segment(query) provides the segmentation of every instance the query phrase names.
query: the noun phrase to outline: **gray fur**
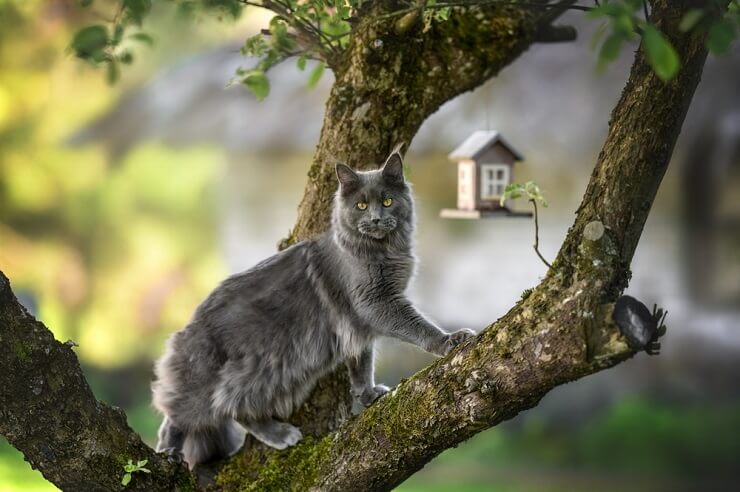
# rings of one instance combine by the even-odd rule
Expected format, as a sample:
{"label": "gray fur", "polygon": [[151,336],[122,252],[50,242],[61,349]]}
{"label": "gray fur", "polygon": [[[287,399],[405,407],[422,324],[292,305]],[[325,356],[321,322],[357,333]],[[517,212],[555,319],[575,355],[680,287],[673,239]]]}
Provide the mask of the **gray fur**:
{"label": "gray fur", "polygon": [[[472,335],[467,329],[448,335],[418,313],[403,294],[414,271],[415,259],[413,252],[414,206],[410,187],[404,180],[401,156],[395,151],[380,171],[356,172],[340,164],[336,166],[340,187],[336,195],[330,231],[320,236],[297,244],[222,282],[198,308],[187,327],[169,338],[164,356],[156,364],[153,388],[154,406],[165,415],[157,450],[181,453],[190,466],[230,455],[242,444],[245,430],[272,447],[282,448],[295,444],[301,437],[300,429],[283,422],[304,401],[318,379],[344,361],[348,367],[353,395],[366,407],[389,389],[373,382],[373,343],[380,336],[394,337],[441,356]],[[364,211],[357,207],[359,201],[368,205]],[[382,204],[386,198],[393,200],[389,207]]]}

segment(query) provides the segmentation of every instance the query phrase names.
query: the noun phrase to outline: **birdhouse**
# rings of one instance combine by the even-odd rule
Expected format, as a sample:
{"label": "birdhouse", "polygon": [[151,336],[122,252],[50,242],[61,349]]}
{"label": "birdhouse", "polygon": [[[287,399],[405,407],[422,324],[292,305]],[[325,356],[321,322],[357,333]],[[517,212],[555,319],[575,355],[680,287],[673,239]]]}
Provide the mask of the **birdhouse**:
{"label": "birdhouse", "polygon": [[448,155],[449,159],[457,164],[457,209],[442,209],[441,216],[445,218],[480,218],[486,216],[532,216],[527,212],[516,212],[510,209],[508,204],[501,205],[500,201],[507,186],[512,183],[513,169],[516,162],[523,160],[523,156],[496,131],[476,131]]}

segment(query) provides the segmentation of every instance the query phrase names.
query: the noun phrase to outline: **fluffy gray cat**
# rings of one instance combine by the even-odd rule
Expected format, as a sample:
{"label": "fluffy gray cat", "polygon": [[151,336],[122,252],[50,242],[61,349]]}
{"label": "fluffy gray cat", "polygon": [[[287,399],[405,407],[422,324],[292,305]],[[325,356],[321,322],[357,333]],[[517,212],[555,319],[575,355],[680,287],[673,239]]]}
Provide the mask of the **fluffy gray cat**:
{"label": "fluffy gray cat", "polygon": [[305,400],[317,380],[344,361],[349,370],[352,395],[367,407],[389,389],[374,382],[373,345],[376,337],[387,336],[411,343],[433,354],[444,355],[473,334],[467,329],[448,334],[423,317],[403,294],[414,271],[415,258],[413,253],[414,205],[410,187],[404,180],[402,158],[395,150],[380,170],[359,173],[340,163],[335,167],[340,184],[335,201],[330,231],[295,245],[230,278],[218,286],[197,309],[188,327],[170,337],[163,357],[156,363],[153,391],[154,406],[166,416],[159,430],[158,450],[179,453],[190,466],[233,455],[243,443],[245,430],[267,445],[280,449],[293,445],[303,438],[300,429],[284,421]]}

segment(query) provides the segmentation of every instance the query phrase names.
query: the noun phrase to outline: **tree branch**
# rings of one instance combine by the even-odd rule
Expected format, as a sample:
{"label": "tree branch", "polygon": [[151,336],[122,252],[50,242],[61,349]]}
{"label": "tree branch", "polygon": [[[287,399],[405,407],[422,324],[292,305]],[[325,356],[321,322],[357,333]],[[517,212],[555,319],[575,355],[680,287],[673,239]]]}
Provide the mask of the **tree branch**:
{"label": "tree branch", "polygon": [[87,384],[71,345],[58,342],[44,325],[33,318],[17,301],[4,274],[0,272],[0,370],[3,378],[0,387],[0,433],[16,448],[22,451],[27,461],[50,481],[63,490],[88,491],[119,490],[124,466],[129,459],[135,461],[147,459],[151,474],[135,473],[127,491],[170,491],[180,488],[194,488],[194,479],[184,466],[169,461],[144,444],[136,433],[127,426],[125,413],[96,400]]}

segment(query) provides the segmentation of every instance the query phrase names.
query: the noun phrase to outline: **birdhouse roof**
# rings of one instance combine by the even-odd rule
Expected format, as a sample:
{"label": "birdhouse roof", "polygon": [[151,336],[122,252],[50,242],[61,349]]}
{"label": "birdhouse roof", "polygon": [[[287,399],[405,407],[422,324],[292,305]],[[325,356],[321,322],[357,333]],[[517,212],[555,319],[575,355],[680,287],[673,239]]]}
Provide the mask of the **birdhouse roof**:
{"label": "birdhouse roof", "polygon": [[516,160],[524,160],[523,155],[519,152],[504,139],[498,131],[476,131],[448,155],[449,159],[453,161],[468,159],[476,160],[482,154],[492,146],[499,143],[512,153]]}

